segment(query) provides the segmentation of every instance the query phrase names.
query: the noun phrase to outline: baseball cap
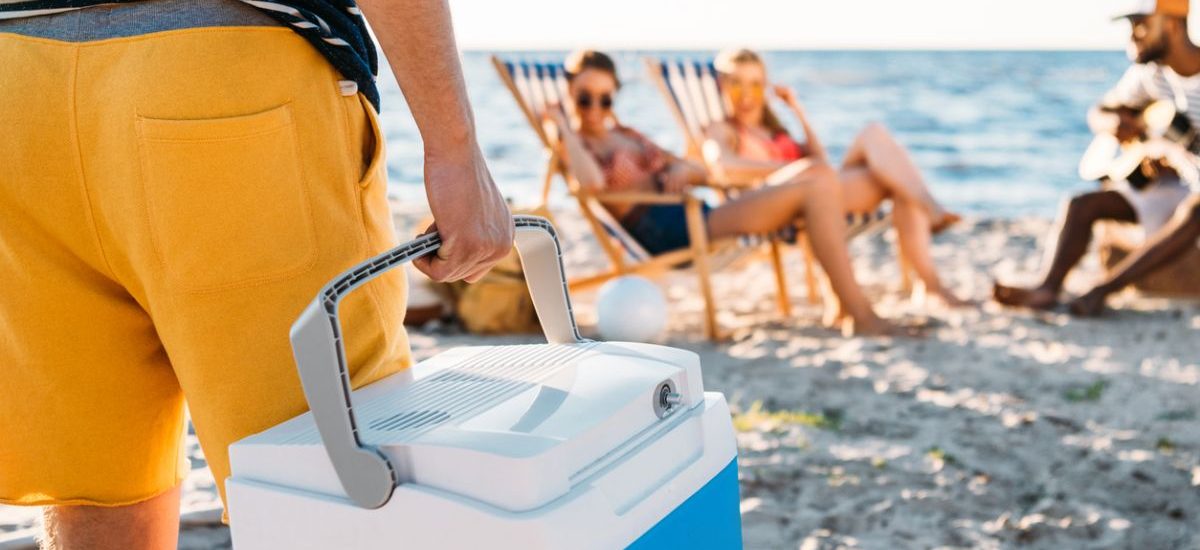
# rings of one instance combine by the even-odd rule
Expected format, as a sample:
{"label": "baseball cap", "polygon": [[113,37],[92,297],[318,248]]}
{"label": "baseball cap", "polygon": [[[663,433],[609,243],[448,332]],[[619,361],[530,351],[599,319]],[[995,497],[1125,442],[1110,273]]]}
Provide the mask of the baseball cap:
{"label": "baseball cap", "polygon": [[1187,17],[1189,10],[1189,0],[1132,0],[1127,3],[1127,9],[1120,15],[1114,17],[1114,20],[1138,16],[1146,16],[1154,14],[1160,14],[1178,17]]}

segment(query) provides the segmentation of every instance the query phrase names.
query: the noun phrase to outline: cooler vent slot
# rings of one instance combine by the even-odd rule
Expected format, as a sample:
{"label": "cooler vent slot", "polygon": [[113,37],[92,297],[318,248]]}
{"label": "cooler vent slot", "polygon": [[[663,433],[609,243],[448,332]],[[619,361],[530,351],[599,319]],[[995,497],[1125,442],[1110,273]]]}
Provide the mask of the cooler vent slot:
{"label": "cooler vent slot", "polygon": [[371,429],[397,431],[421,428],[435,425],[449,419],[450,415],[443,411],[435,410],[425,410],[421,411],[403,411],[388,417],[377,419],[371,422],[369,426]]}

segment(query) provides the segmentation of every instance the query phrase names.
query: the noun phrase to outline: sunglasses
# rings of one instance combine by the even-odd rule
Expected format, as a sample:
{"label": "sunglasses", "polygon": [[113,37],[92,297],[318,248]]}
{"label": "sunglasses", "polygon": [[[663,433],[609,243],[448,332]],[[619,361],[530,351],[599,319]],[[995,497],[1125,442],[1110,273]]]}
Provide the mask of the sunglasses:
{"label": "sunglasses", "polygon": [[764,84],[733,84],[728,86],[728,92],[732,99],[736,102],[744,95],[748,95],[752,97],[760,99],[764,97]]}
{"label": "sunglasses", "polygon": [[576,105],[581,109],[591,109],[594,104],[598,104],[602,109],[607,110],[611,109],[613,105],[613,98],[612,94],[601,94],[598,98],[594,98],[589,92],[582,92],[576,98]]}

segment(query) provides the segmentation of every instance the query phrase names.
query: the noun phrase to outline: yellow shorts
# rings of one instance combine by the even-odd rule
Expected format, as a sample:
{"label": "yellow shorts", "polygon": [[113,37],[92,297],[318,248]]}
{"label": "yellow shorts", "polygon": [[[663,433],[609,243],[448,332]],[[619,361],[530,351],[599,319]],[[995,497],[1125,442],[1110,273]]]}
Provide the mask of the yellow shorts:
{"label": "yellow shorts", "polygon": [[[242,26],[181,29],[81,43],[0,34],[0,295],[0,503],[24,505],[81,504],[112,506],[141,502],[177,486],[188,471],[184,459],[185,401],[218,487],[229,474],[227,445],[307,410],[288,341],[289,326],[326,281],[352,265],[397,243],[387,202],[384,144],[374,107],[361,95],[341,95],[338,72],[305,40],[285,27]],[[351,295],[342,307],[353,380],[356,387],[408,367],[411,358],[402,322],[406,288],[402,271],[395,271]]]}

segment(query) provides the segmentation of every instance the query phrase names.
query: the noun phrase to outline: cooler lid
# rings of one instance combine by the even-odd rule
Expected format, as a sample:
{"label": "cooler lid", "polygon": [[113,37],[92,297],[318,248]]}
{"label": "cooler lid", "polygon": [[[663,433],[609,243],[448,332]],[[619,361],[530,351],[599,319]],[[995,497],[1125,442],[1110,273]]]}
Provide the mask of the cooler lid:
{"label": "cooler lid", "polygon": [[[639,442],[654,435],[658,427],[666,430],[675,414],[704,402],[698,357],[691,352],[648,344],[590,343],[475,347],[461,348],[442,353],[411,368],[353,392],[352,399],[363,445],[380,451],[398,470],[401,482],[439,489],[515,512],[538,508],[565,494],[602,465],[618,459]],[[253,478],[267,475],[272,482],[346,497],[326,456],[319,469],[297,460],[280,459],[261,475],[235,465],[235,474]],[[320,447],[323,443],[311,413],[307,413],[247,440],[245,444],[283,448]]]}

